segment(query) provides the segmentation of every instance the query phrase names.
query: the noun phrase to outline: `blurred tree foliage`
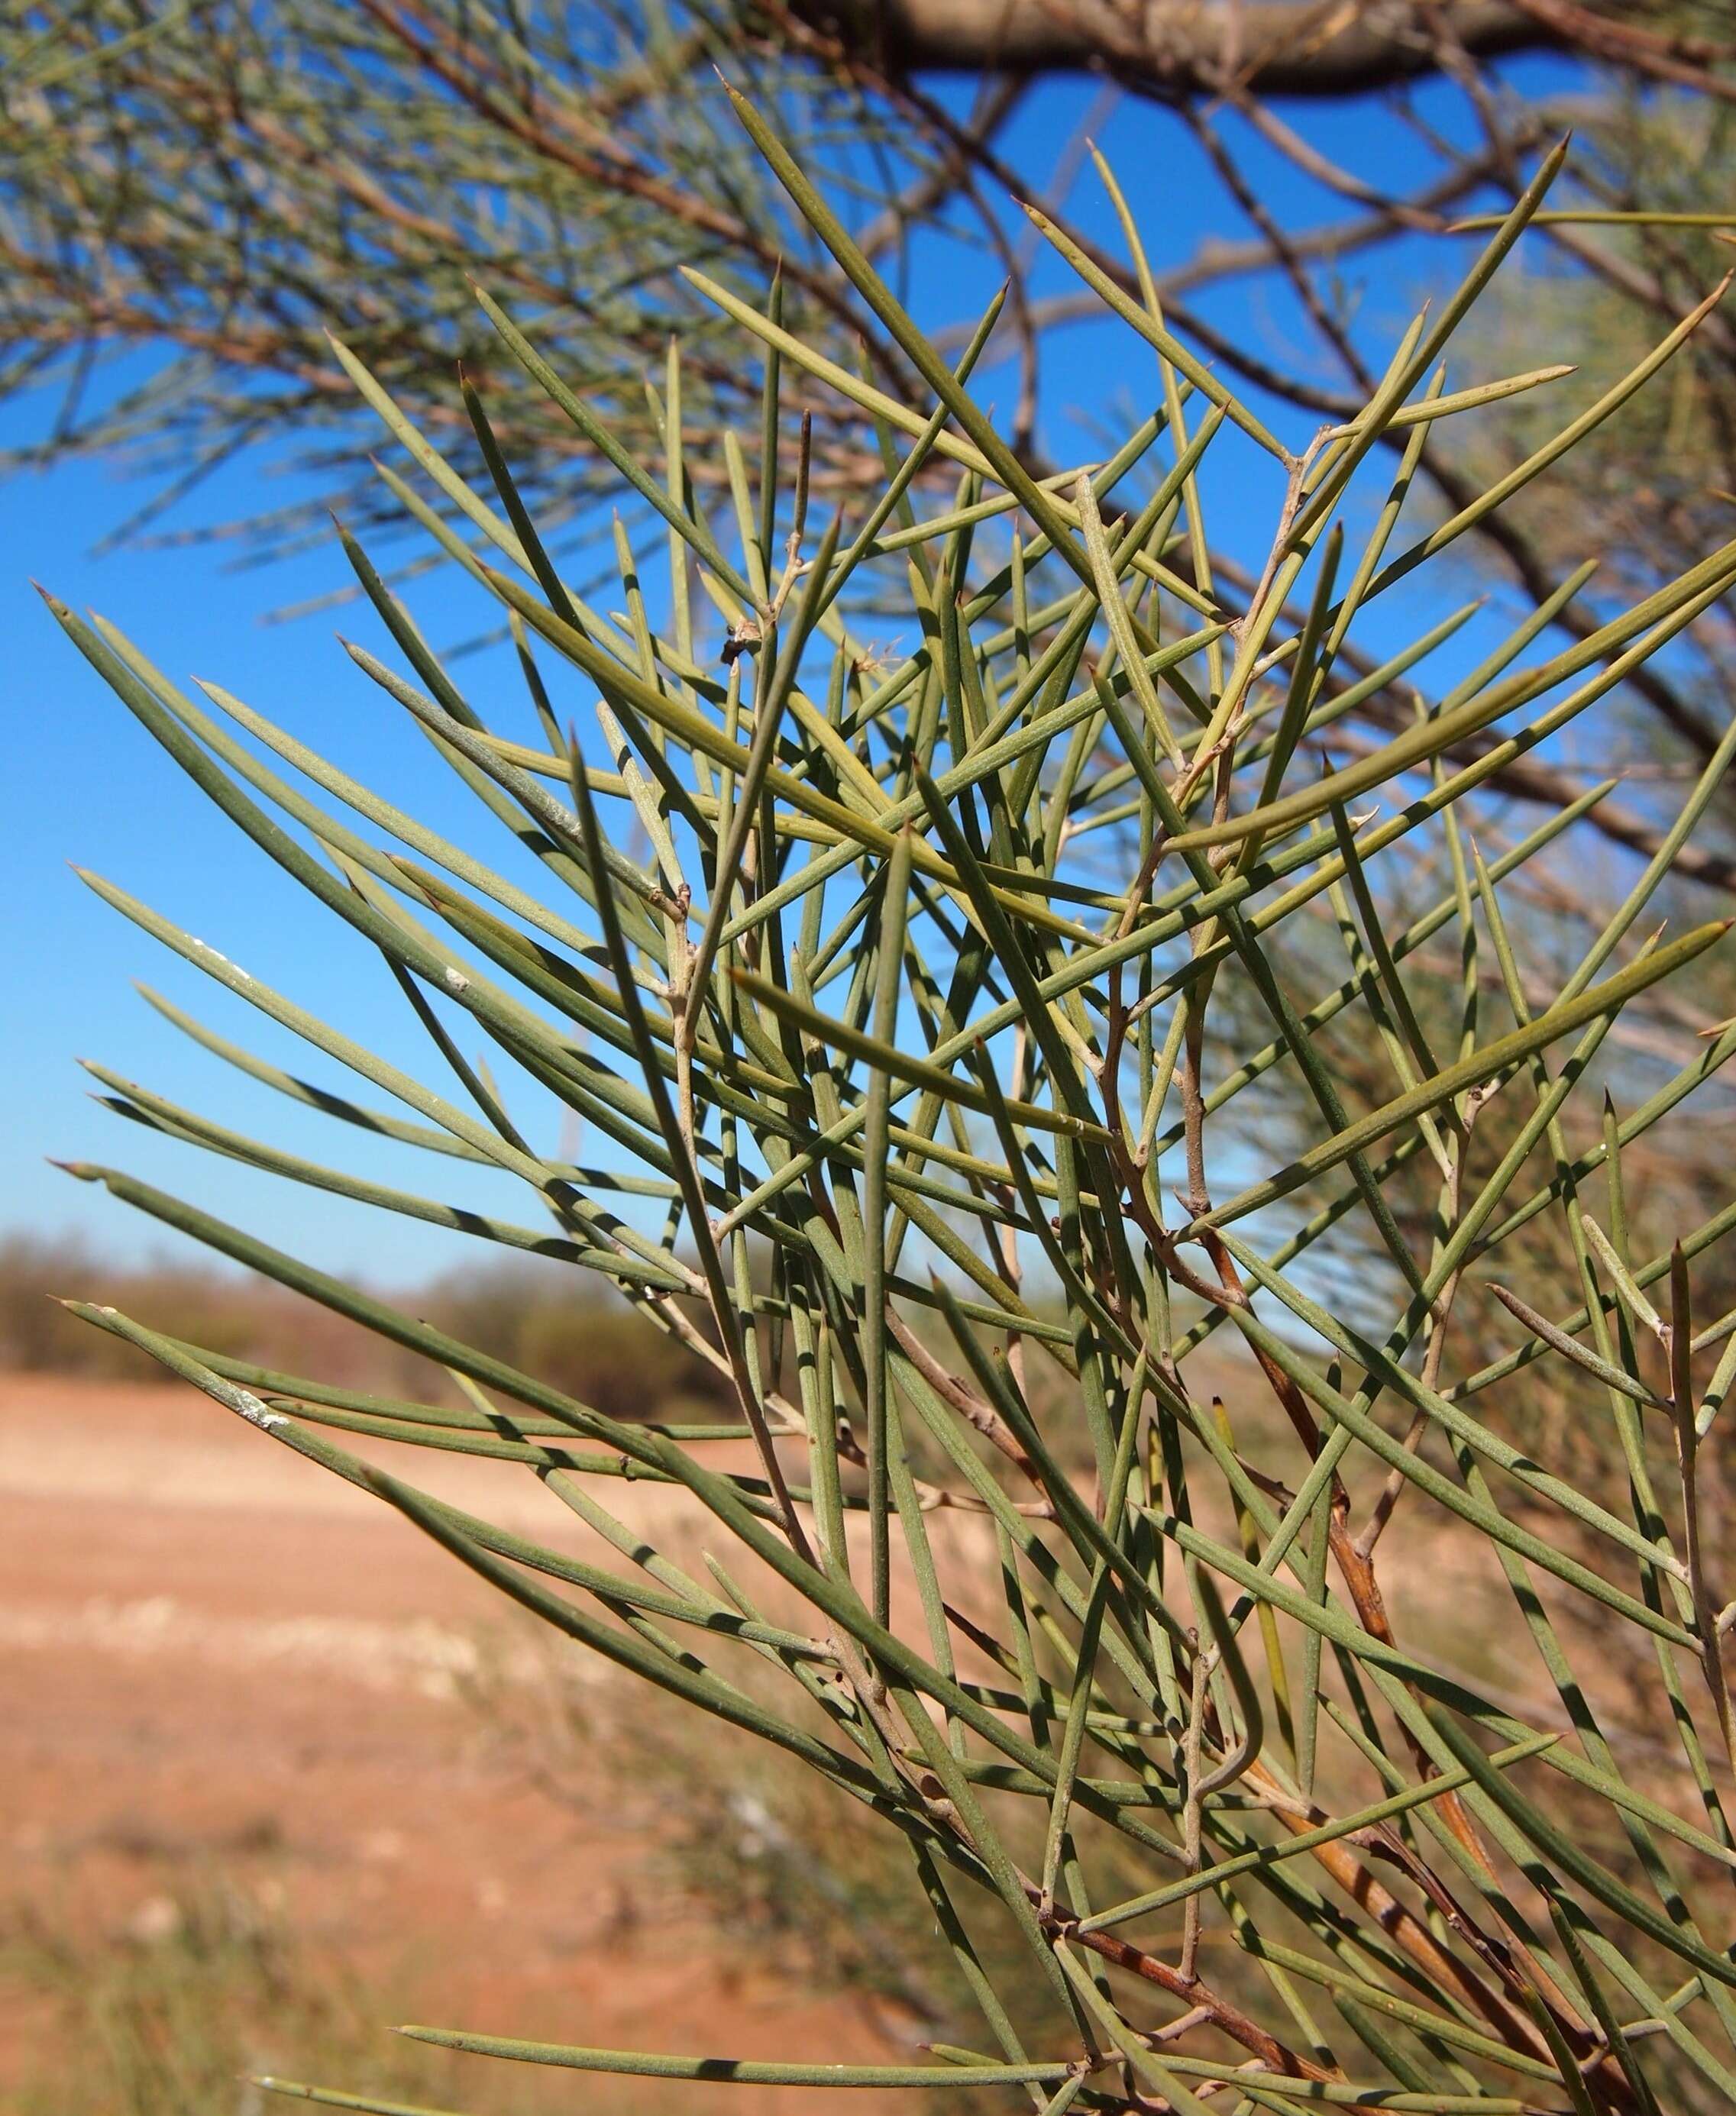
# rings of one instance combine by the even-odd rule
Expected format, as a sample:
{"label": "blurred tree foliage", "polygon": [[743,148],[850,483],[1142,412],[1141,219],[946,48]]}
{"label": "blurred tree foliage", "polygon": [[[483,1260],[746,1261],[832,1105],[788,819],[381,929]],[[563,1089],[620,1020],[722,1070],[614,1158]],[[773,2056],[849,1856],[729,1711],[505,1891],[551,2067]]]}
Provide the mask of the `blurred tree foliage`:
{"label": "blurred tree foliage", "polygon": [[[1695,214],[1729,205],[1731,228],[1609,227],[1556,231],[1554,251],[1530,251],[1490,308],[1499,341],[1522,355],[1543,339],[1578,346],[1587,365],[1619,364],[1644,352],[1650,322],[1665,311],[1679,315],[1736,263],[1736,106],[1678,93],[1647,96],[1626,84],[1613,85],[1577,119],[1576,165],[1589,206]],[[1557,568],[1591,555],[1626,587],[1651,579],[1655,567],[1727,535],[1736,496],[1736,341],[1723,322],[1694,338],[1664,387],[1640,397],[1630,417],[1602,429],[1576,460],[1572,486],[1540,481],[1518,501],[1517,512],[1539,549]],[[1504,415],[1508,446],[1521,453],[1545,439],[1554,416],[1517,399]],[[1492,422],[1462,440],[1465,446],[1487,442]],[[1476,453],[1467,458],[1478,472],[1495,466]]]}

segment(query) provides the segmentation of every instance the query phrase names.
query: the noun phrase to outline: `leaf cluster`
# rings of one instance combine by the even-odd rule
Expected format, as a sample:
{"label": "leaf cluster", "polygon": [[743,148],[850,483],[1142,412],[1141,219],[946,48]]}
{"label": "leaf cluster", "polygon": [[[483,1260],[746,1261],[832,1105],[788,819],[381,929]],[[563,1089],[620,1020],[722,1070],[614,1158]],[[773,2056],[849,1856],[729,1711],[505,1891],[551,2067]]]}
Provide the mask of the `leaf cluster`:
{"label": "leaf cluster", "polygon": [[[1609,791],[1596,785],[1489,858],[1471,827],[1478,790],[1623,687],[1736,585],[1735,545],[1575,631],[1572,577],[1511,630],[1466,635],[1471,610],[1444,613],[1377,655],[1459,540],[1627,408],[1715,310],[1710,297],[1456,513],[1407,512],[1417,457],[1436,423],[1549,389],[1554,367],[1448,388],[1443,359],[1559,168],[1546,160],[1438,309],[1419,315],[1354,415],[1292,444],[1172,327],[1120,188],[1101,174],[1137,292],[1052,231],[1083,283],[1144,341],[1154,407],[1103,459],[1038,479],[969,387],[999,304],[950,360],[913,320],[776,129],[730,91],[750,150],[915,383],[896,393],[833,362],[779,317],[696,273],[757,372],[757,444],[739,433],[689,435],[687,361],[677,345],[648,385],[659,449],[630,444],[491,292],[481,309],[516,366],[660,527],[655,577],[624,536],[607,607],[566,577],[481,383],[459,397],[484,482],[472,483],[356,347],[344,368],[415,467],[387,486],[517,641],[532,740],[498,730],[431,646],[358,540],[345,540],[393,660],[350,650],[513,844],[527,882],[420,821],[216,687],[181,690],[114,627],[52,607],[134,718],[258,849],[378,953],[430,1046],[427,1075],[390,1061],[114,885],[90,886],[146,934],[366,1084],[322,1106],[425,1157],[429,1189],[366,1180],[221,1125],[107,1067],[122,1111],[173,1138],[311,1187],[601,1276],[728,1393],[729,1419],[633,1424],[122,1171],[72,1173],[408,1350],[445,1378],[425,1401],[268,1372],[108,1307],[87,1319],[288,1447],[398,1511],[554,1629],[678,1703],[769,1746],[900,1842],[981,2022],[970,2045],[858,2068],[509,2040],[414,2027],[422,2040],[540,2066],[693,2082],[923,2088],[1081,2107],[1451,2111],[1717,2106],[1736,2086],[1720,1552],[1701,1501],[1732,1354],[1694,1300],[1735,1207],[1650,1254],[1632,1240],[1623,1157],[1736,1055],[1736,1028],[1717,1026],[1665,1084],[1574,1149],[1563,1113],[1642,994],[1682,991],[1723,926],[1651,931],[1648,913],[1734,756],[1727,731],[1642,870],[1558,984],[1539,996],[1503,890]],[[541,1541],[422,1491],[349,1435],[521,1465],[545,1487],[557,1525]],[[1472,1372],[1450,1364],[1462,1284],[1499,1276],[1503,1244],[1540,1215],[1564,1230],[1563,1268],[1513,1295],[1513,1350]],[[1628,1488],[1610,1503],[1582,1488],[1573,1449],[1537,1456],[1511,1438],[1505,1407],[1538,1368],[1617,1438]],[[1219,465],[1270,498],[1273,533],[1233,608],[1218,596],[1205,530]],[[876,435],[882,474],[849,503],[815,490],[810,391],[835,392]],[[1645,1718],[1669,1758],[1643,1771],[1584,1643],[1600,1626],[1644,1648]],[[1447,1655],[1407,1643],[1381,1566],[1399,1542],[1431,1553]],[[854,596],[872,564],[902,568],[909,638],[877,656],[855,624]],[[1444,849],[1439,895],[1400,924],[1381,878],[1421,844]],[[643,1481],[703,1528],[702,1566],[647,1533],[624,1490]],[[1516,1692],[1471,1630],[1472,1581],[1536,1659]],[[1262,1159],[1250,1123],[1269,1091],[1311,1112],[1294,1149]],[[1403,707],[1380,743],[1331,756],[1333,729],[1378,693]],[[584,1165],[549,1155],[527,1100],[550,1097],[587,1127]],[[1457,1003],[1420,1010],[1407,960],[1457,951]],[[514,1187],[528,1221],[446,1201],[464,1175]],[[1359,1081],[1328,1062],[1324,1031],[1351,1024],[1382,1065]],[[1324,904],[1344,967],[1323,989],[1301,914]],[[1353,1303],[1321,1298],[1346,1243],[1376,1258]],[[1021,1952],[1008,1985],[972,1939],[983,1914]],[[1207,1028],[1230,995],[1254,1028],[1209,1058]],[[279,1093],[296,1082],[193,1024],[192,1033]],[[1401,1172],[1432,1193],[1425,1230],[1394,1207]],[[353,2109],[367,2095],[272,2081],[277,2091]]]}

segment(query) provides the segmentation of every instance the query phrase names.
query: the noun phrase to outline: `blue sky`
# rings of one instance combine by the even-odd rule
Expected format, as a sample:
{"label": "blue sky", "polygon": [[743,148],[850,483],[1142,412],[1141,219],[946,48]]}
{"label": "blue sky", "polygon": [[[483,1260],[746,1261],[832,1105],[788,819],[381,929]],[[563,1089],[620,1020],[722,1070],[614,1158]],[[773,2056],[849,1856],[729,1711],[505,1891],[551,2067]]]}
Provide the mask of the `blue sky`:
{"label": "blue sky", "polygon": [[[44,1155],[111,1161],[330,1267],[402,1283],[454,1260],[459,1238],[408,1226],[154,1138],[97,1108],[74,1058],[89,1055],[224,1122],[385,1180],[416,1180],[409,1163],[242,1080],[145,1007],[130,982],[141,977],[228,1035],[330,1086],[343,1076],[128,925],[82,887],[67,862],[91,866],[273,983],[402,1062],[426,1070],[426,1046],[375,955],[311,904],[193,789],[84,663],[27,585],[32,573],[76,607],[94,605],[177,679],[211,677],[416,812],[507,863],[466,819],[470,806],[396,711],[351,665],[334,638],[332,613],[268,626],[272,611],[343,586],[349,576],[334,545],[265,568],[237,570],[221,545],[92,555],[92,547],[144,494],[100,464],[76,462],[0,485],[0,592],[13,759],[0,862],[12,915],[4,924],[6,1134],[0,1143],[0,1227],[81,1234],[122,1255],[173,1243],[101,1193],[45,1166]],[[1103,136],[1161,269],[1190,255],[1203,232],[1244,233],[1180,126],[1153,108],[1127,104]],[[1050,364],[1044,417],[1058,444],[1095,453],[1071,418],[1074,407],[1098,407],[1120,428],[1150,407],[1153,383],[1143,347],[1114,324],[1075,332]],[[1382,251],[1381,282],[1366,291],[1358,333],[1379,356],[1416,294],[1460,267],[1469,246],[1413,242]],[[1421,168],[1407,134],[1361,108],[1308,113],[1309,134],[1349,166],[1398,184]],[[296,481],[256,455],[205,487],[173,525],[185,529],[282,503]],[[919,259],[912,305],[924,323],[951,320],[996,283],[993,263],[951,251]],[[1065,82],[1040,92],[1019,121],[1008,151],[1020,165],[1046,169],[1094,91]],[[1271,291],[1233,287],[1201,303],[1213,319],[1278,352],[1306,327]],[[1217,534],[1255,555],[1278,495],[1247,459],[1214,493]],[[411,605],[437,646],[467,637],[487,620],[473,594],[437,576],[410,591]],[[1345,210],[1269,161],[1273,201],[1292,226]],[[502,657],[484,654],[463,664],[463,679],[481,706],[518,692]],[[36,438],[52,405],[30,398],[0,406],[0,447]],[[1073,202],[1089,225],[1111,232],[1088,170]],[[335,620],[378,649],[378,627],[352,608]],[[1040,266],[1039,292],[1071,283],[1052,259]],[[1536,67],[1520,77],[1538,88],[1560,86],[1559,71]],[[1004,401],[1008,380],[988,376],[979,395]]]}

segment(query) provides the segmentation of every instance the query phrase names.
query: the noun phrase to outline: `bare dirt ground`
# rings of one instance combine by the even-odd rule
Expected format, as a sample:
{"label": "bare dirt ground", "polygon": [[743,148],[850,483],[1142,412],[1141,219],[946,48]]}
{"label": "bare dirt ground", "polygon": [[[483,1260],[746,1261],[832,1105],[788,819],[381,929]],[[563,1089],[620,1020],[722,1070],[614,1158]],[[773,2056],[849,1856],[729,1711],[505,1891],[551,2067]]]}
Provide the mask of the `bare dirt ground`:
{"label": "bare dirt ground", "polygon": [[[466,1686],[481,1661],[523,1648],[525,1634],[498,1596],[401,1519],[187,1392],[0,1374],[0,1913],[57,1920],[98,1948],[140,1944],[191,1877],[214,1873],[243,1888],[368,1990],[389,1988],[404,2017],[598,2045],[908,2062],[909,2039],[849,2000],[812,2002],[751,1965],[744,1949],[668,1885],[645,1831],[548,1790],[486,1736]],[[420,1482],[506,1521],[546,1496],[485,1463],[419,1458]],[[54,2032],[39,1997],[0,1991],[0,2108]],[[732,2112],[771,2103],[736,2088]],[[655,1506],[659,1495],[638,1488],[622,1504]]]}
{"label": "bare dirt ground", "polygon": [[[548,1673],[543,1632],[401,1517],[186,1390],[0,1374],[0,2112],[265,2116],[258,2100],[42,2099],[67,2038],[89,2031],[39,1980],[7,1976],[7,1934],[43,1929],[65,1943],[72,1982],[140,1953],[212,1882],[246,1901],[357,1995],[369,2051],[372,2022],[411,2019],[548,2040],[685,2053],[909,2063],[919,2028],[888,2006],[859,1995],[814,1996],[680,1884],[665,1823],[607,1742],[544,1748],[492,1732],[479,1690],[533,1728]],[[1383,1577],[1399,1632],[1416,1651],[1435,1647],[1547,1726],[1549,1704],[1511,1661],[1517,1627],[1488,1561],[1420,1511],[1384,1551]],[[596,2116],[790,2111],[808,2096],[498,2068],[472,2058],[441,2106],[493,2111],[584,2108]],[[376,1452],[441,1497],[614,1566],[621,1562],[519,1467],[380,1447]],[[596,1495],[689,1566],[700,1562],[677,1494],[651,1484],[603,1482]],[[947,1577],[969,1579],[975,1558],[969,1516],[928,1516]],[[348,2060],[334,2084],[366,2091],[366,2063]],[[1445,1631],[1439,1587],[1446,1562],[1457,1585]],[[891,2110],[893,2096],[853,2095],[863,2116]],[[678,1797],[690,1755],[662,1782]],[[1619,1731],[1626,1698],[1605,1699]]]}

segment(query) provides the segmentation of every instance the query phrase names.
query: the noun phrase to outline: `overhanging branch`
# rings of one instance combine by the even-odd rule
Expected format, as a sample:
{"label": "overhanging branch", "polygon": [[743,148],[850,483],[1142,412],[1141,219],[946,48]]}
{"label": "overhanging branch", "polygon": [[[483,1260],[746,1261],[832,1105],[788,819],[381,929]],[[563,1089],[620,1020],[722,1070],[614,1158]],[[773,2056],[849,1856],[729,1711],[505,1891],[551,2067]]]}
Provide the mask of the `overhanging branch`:
{"label": "overhanging branch", "polygon": [[892,71],[1110,71],[1122,79],[1173,94],[1218,94],[1230,83],[1264,95],[1338,96],[1373,90],[1436,70],[1444,44],[1485,59],[1523,50],[1561,48],[1574,41],[1555,20],[1502,0],[1444,0],[1430,7],[1404,0],[793,0],[792,12]]}

